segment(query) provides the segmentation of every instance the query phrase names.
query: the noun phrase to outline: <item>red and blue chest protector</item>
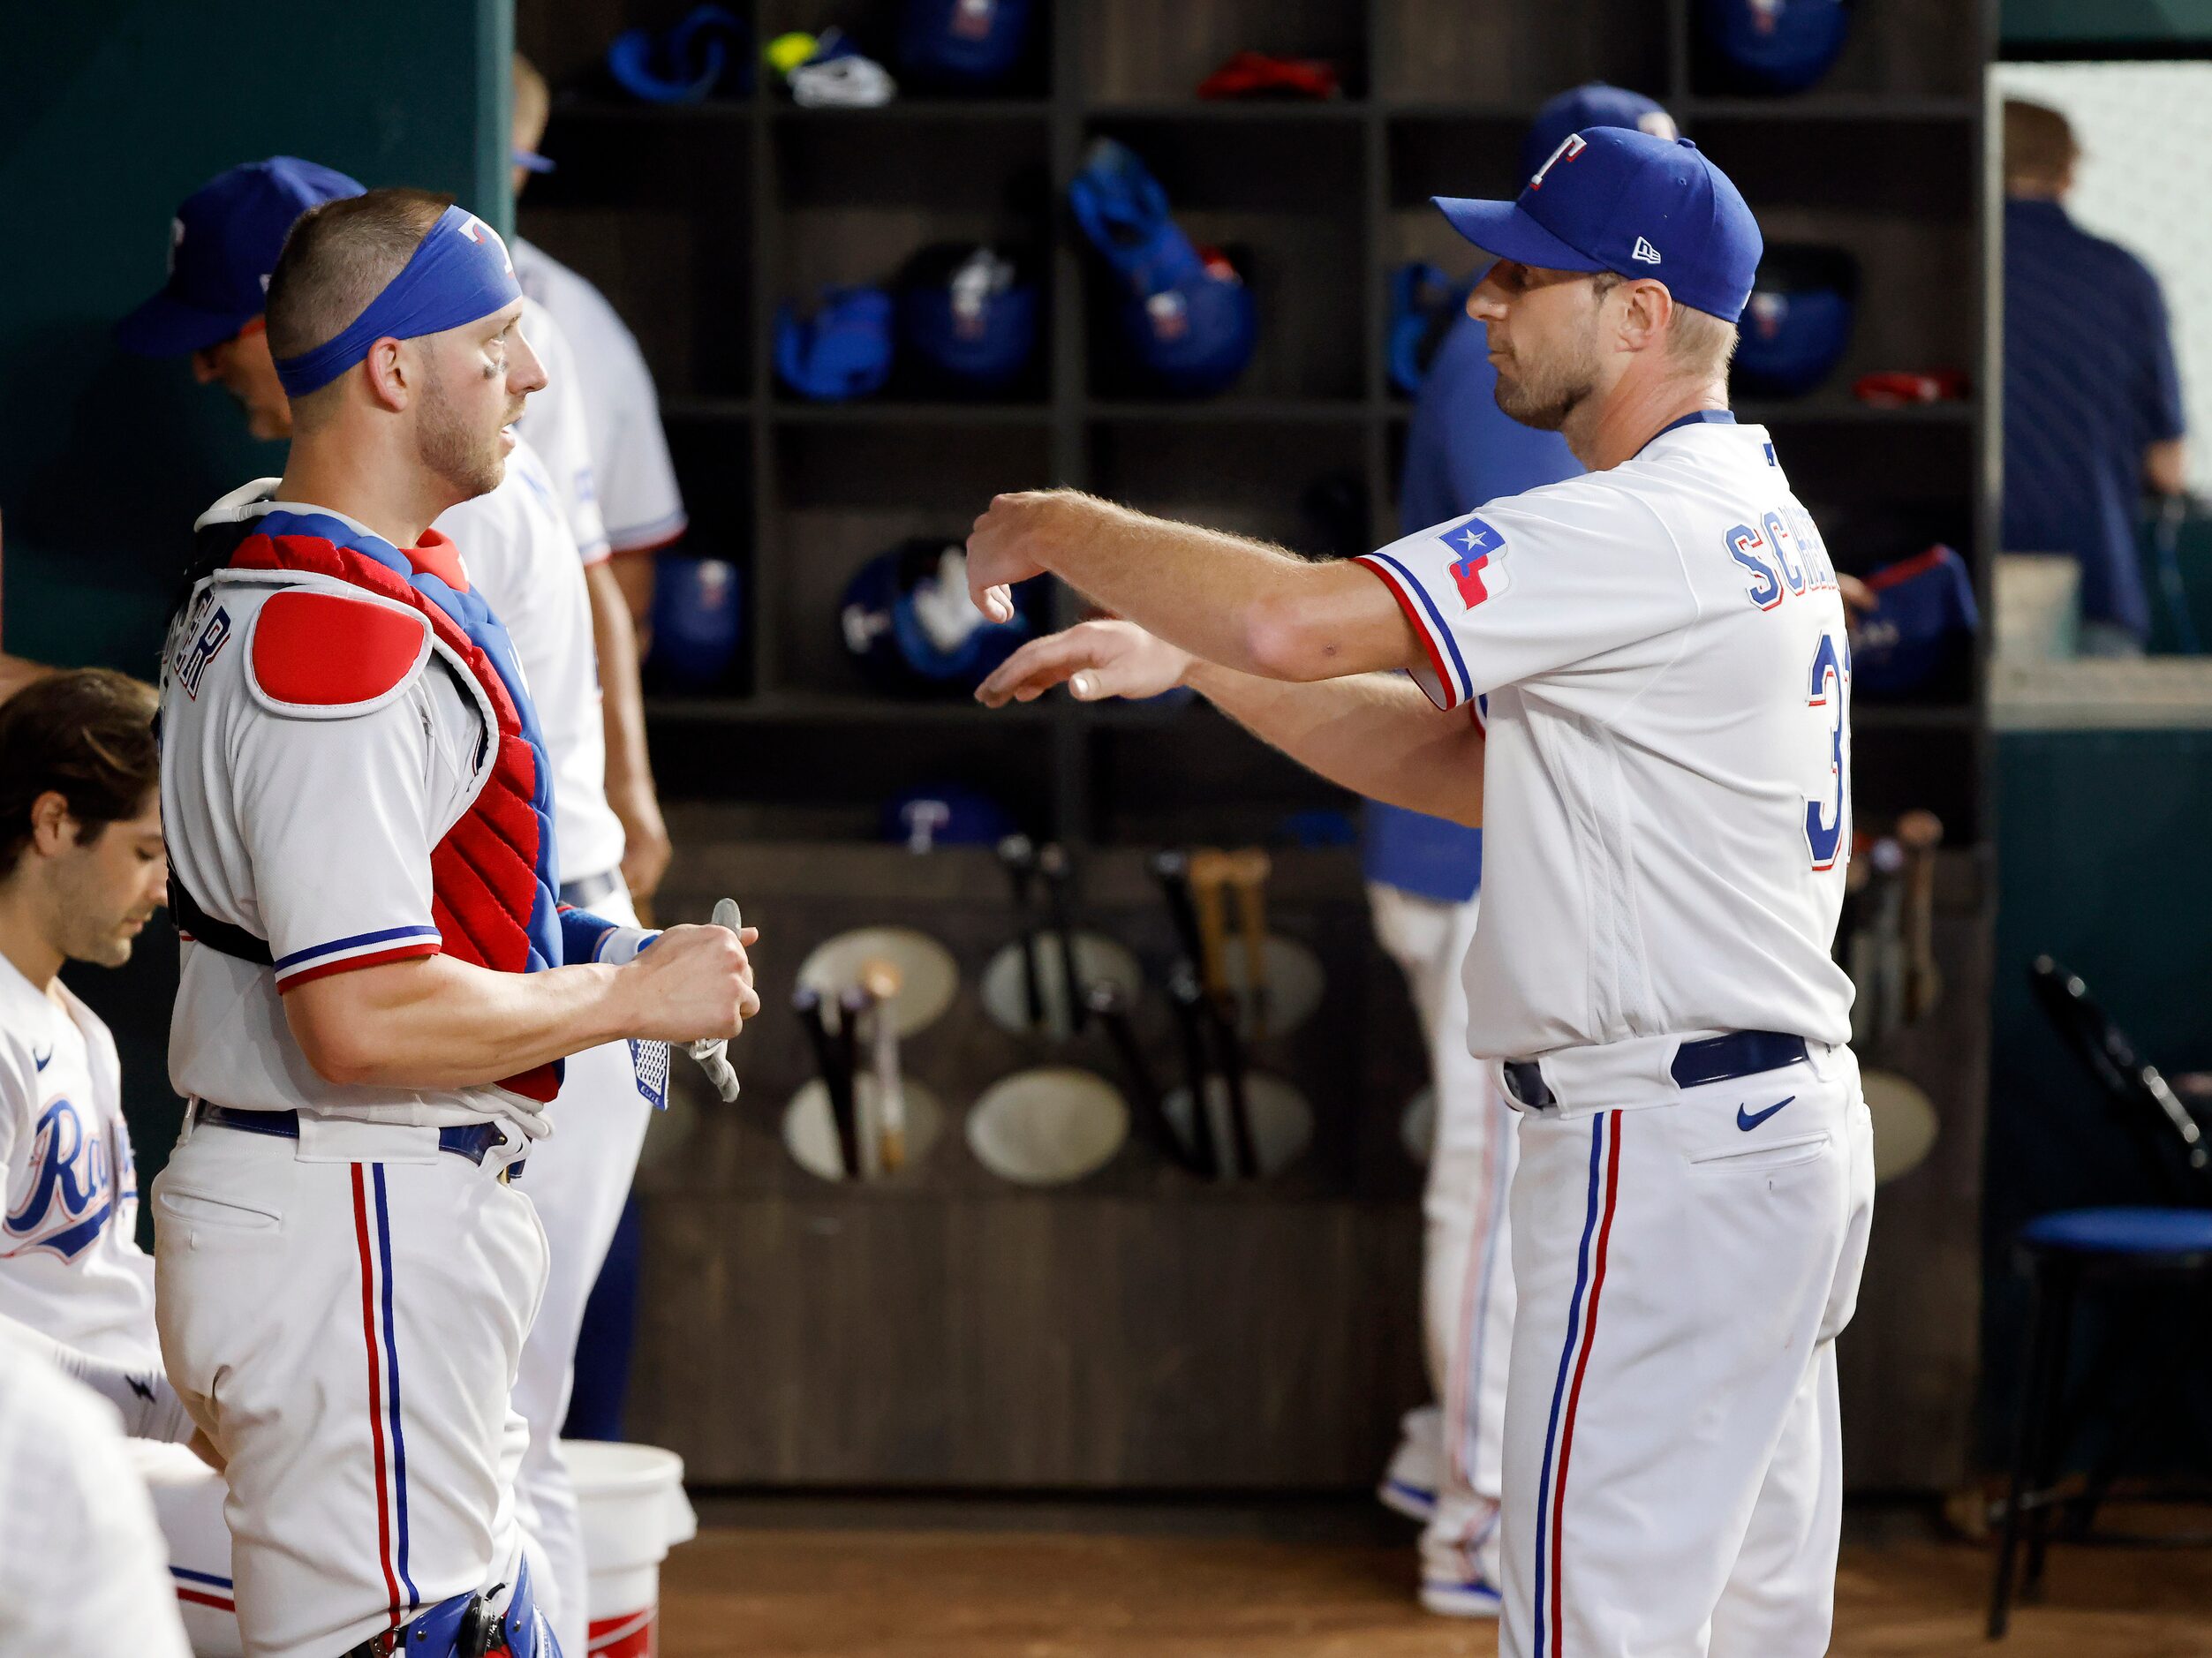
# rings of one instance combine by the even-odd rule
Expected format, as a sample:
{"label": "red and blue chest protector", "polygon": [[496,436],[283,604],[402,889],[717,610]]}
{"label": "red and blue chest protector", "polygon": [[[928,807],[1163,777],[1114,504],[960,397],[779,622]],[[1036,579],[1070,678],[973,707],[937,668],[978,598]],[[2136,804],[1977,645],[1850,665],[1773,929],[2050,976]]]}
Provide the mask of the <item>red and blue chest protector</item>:
{"label": "red and blue chest protector", "polygon": [[[449,659],[472,676],[493,714],[490,774],[469,808],[431,850],[434,921],[442,936],[442,953],[493,970],[527,973],[563,964],[563,914],[558,903],[551,765],[510,636],[484,599],[470,586],[452,544],[433,531],[418,547],[403,550],[329,514],[278,509],[226,529],[244,532],[223,563],[238,570],[295,572],[341,581],[410,606],[425,617]],[[502,1087],[547,1102],[558,1091],[562,1068],[557,1061],[502,1081]],[[596,933],[606,925],[578,912],[568,912]]]}

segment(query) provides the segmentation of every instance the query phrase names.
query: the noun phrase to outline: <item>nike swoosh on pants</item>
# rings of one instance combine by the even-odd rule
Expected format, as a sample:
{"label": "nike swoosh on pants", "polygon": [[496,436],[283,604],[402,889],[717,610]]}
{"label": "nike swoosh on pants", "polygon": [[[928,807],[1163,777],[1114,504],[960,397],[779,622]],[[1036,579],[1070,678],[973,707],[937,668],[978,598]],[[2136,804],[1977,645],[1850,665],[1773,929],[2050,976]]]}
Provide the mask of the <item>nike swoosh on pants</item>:
{"label": "nike swoosh on pants", "polygon": [[1755,1114],[1748,1113],[1740,1104],[1737,1115],[1737,1126],[1741,1130],[1748,1133],[1794,1101],[1795,1097],[1792,1096]]}

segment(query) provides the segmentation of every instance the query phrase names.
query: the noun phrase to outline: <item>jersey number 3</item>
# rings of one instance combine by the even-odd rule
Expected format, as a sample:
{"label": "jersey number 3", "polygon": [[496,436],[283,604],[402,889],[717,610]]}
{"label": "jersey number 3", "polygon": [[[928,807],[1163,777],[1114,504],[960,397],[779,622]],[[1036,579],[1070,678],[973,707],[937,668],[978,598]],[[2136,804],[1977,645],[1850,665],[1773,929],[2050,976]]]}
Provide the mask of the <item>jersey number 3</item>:
{"label": "jersey number 3", "polygon": [[1849,810],[1849,652],[1847,643],[1839,648],[1835,637],[1823,633],[1811,666],[1808,707],[1831,709],[1832,722],[1830,742],[1831,799],[1806,799],[1804,829],[1813,869],[1824,871],[1836,866],[1847,840]]}

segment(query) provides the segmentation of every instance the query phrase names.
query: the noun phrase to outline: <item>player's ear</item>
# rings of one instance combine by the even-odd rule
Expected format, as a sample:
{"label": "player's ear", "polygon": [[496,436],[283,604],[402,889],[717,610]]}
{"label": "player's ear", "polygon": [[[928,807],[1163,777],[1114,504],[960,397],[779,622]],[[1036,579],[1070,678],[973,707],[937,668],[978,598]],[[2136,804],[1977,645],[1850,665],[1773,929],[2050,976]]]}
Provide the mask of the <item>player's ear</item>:
{"label": "player's ear", "polygon": [[43,855],[55,856],[71,848],[76,842],[78,825],[70,814],[66,799],[59,791],[46,790],[33,800],[28,814],[33,846]]}
{"label": "player's ear", "polygon": [[418,345],[411,342],[386,337],[374,342],[363,364],[374,396],[380,406],[394,413],[405,411],[420,386],[425,373]]}
{"label": "player's ear", "polygon": [[1661,344],[1675,311],[1674,302],[1664,283],[1653,279],[1642,279],[1622,284],[1616,291],[1621,296],[1620,331],[1625,344],[1637,351]]}

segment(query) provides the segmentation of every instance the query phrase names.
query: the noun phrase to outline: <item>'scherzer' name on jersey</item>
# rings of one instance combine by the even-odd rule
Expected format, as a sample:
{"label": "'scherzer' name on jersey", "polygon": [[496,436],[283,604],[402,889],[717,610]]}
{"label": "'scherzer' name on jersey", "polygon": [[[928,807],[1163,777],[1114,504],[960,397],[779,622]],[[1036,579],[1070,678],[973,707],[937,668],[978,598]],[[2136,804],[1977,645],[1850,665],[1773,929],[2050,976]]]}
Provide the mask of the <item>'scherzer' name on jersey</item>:
{"label": "'scherzer' name on jersey", "polygon": [[1361,561],[1389,584],[1424,644],[1430,666],[1416,676],[1440,708],[1474,702],[1486,710],[1484,910],[1466,969],[1472,1051],[1487,1059],[1520,1059],[1635,1038],[1763,1029],[1833,1044],[1847,1040],[1852,985],[1831,957],[1850,846],[1849,646],[1833,569],[1812,518],[1793,494],[1767,433],[1718,417],[1671,426],[1623,465],[1487,503],[1478,512],[1408,536]]}

